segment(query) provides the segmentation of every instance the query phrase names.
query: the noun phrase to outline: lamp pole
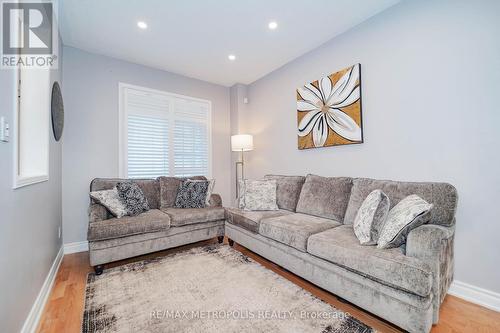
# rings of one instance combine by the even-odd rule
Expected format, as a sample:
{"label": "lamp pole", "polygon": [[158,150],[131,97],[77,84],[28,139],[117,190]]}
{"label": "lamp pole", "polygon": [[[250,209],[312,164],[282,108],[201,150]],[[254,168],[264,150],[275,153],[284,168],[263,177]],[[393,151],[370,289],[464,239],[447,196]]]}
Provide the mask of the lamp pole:
{"label": "lamp pole", "polygon": [[239,183],[238,178],[239,180],[238,173],[238,165],[241,165],[241,179],[244,180],[244,150],[242,147],[241,151],[241,155],[240,153],[241,160],[236,162],[236,198],[239,198]]}
{"label": "lamp pole", "polygon": [[[244,165],[244,152],[253,150],[253,136],[248,134],[237,134],[231,136],[231,150],[234,152],[240,152],[240,158],[235,163],[236,168],[235,172],[236,176],[236,198],[239,198],[241,194],[241,188],[239,185],[239,180],[245,180]],[[238,171],[239,167],[241,167],[241,171]]]}

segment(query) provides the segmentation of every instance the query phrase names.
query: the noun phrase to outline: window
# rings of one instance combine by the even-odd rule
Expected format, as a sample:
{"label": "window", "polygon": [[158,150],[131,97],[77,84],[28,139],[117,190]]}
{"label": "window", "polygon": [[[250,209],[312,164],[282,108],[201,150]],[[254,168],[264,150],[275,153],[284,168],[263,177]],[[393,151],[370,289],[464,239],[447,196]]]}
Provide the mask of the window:
{"label": "window", "polygon": [[32,68],[27,69],[22,67],[17,72],[16,78],[17,94],[17,108],[15,114],[14,182],[13,186],[16,188],[48,180],[49,174],[49,146],[50,124],[50,69]]}
{"label": "window", "polygon": [[120,176],[127,178],[155,178],[161,176],[170,176],[185,177],[197,175],[211,176],[211,103],[208,101],[120,83]]}

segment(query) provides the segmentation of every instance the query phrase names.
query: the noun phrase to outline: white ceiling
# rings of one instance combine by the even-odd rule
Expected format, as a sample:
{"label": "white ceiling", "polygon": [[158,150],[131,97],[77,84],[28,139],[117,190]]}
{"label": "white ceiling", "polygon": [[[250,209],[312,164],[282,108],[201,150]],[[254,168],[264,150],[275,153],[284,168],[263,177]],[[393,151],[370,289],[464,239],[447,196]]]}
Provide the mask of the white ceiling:
{"label": "white ceiling", "polygon": [[[237,83],[249,84],[290,61],[322,44],[328,40],[395,4],[397,0],[214,0],[62,0],[59,15],[63,44],[91,52],[109,56],[227,86]],[[138,19],[148,23],[148,29],[142,31],[136,26]],[[268,30],[268,22],[275,19],[279,27],[274,31]],[[227,57],[231,53],[237,57],[233,63]]]}

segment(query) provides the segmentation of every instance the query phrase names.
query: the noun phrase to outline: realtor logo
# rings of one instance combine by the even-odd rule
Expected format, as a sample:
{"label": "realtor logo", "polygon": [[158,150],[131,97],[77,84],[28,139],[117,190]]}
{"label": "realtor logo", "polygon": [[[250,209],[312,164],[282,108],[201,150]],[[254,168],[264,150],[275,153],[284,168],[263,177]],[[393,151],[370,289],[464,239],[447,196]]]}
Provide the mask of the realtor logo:
{"label": "realtor logo", "polygon": [[2,66],[10,68],[19,66],[28,67],[37,67],[54,68],[54,63],[57,58],[55,55],[54,41],[57,42],[58,36],[54,31],[53,18],[53,2],[35,2],[31,0],[31,2],[13,2],[7,1],[2,3]]}

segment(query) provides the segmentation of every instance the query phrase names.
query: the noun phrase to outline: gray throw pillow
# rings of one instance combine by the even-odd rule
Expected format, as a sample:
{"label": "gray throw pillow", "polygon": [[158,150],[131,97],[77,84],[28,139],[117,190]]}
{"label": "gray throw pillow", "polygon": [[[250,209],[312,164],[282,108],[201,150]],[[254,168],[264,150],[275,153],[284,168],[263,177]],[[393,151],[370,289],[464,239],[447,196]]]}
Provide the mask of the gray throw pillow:
{"label": "gray throw pillow", "polygon": [[116,186],[120,199],[124,204],[126,208],[128,215],[133,216],[137,215],[145,211],[149,211],[149,205],[147,199],[144,194],[141,188],[134,182],[129,181],[127,182],[119,182]]}
{"label": "gray throw pillow", "polygon": [[206,199],[207,193],[209,186],[209,181],[192,181],[186,180],[181,183],[178,190],[176,198],[174,207],[179,208],[204,208],[206,205]]}
{"label": "gray throw pillow", "polygon": [[407,235],[411,230],[430,221],[430,212],[433,206],[418,196],[416,195],[410,195],[403,199],[389,211],[388,216],[380,234],[377,247],[382,249],[398,247],[405,243]]}
{"label": "gray throw pillow", "polygon": [[[279,209],[277,205],[276,194],[277,183],[276,180],[244,180],[243,190],[240,194],[240,201],[239,205],[242,209],[250,211],[275,210]],[[240,186],[240,191],[243,189]]]}
{"label": "gray throw pillow", "polygon": [[390,206],[390,201],[387,195],[379,189],[373,191],[366,197],[358,211],[353,223],[354,233],[362,245],[373,245],[377,244],[378,236],[381,228],[386,220]]}
{"label": "gray throw pillow", "polygon": [[106,190],[96,191],[90,192],[90,197],[97,202],[105,207],[112,214],[118,218],[125,216],[128,214],[125,204],[121,201],[116,186],[110,190]]}

